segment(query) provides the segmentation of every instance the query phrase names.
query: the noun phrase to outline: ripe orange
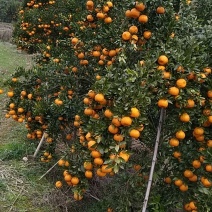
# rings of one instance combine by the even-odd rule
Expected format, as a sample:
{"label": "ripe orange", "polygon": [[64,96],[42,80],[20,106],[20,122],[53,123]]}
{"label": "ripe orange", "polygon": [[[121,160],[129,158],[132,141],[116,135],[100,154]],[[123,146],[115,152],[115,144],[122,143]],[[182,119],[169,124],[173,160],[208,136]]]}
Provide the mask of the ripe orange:
{"label": "ripe orange", "polygon": [[122,38],[124,41],[127,41],[131,39],[131,33],[129,31],[125,31],[124,33],[123,31]]}
{"label": "ripe orange", "polygon": [[117,117],[113,117],[112,122],[113,125],[117,127],[121,126],[121,122],[119,118]]}
{"label": "ripe orange", "polygon": [[132,34],[137,34],[138,32],[138,27],[134,25],[129,28],[129,32]]}
{"label": "ripe orange", "polygon": [[108,165],[102,165],[101,170],[103,173],[108,173],[112,172],[112,168],[109,168]]}
{"label": "ripe orange", "polygon": [[89,108],[85,108],[84,110],[84,114],[87,115],[92,115],[94,111],[92,110],[94,109]]}
{"label": "ripe orange", "polygon": [[185,88],[187,84],[186,80],[182,78],[181,78],[177,80],[176,83],[177,87],[180,88]]}
{"label": "ripe orange", "polygon": [[114,115],[113,114],[110,109],[106,109],[104,113],[105,117],[110,118]]}
{"label": "ripe orange", "polygon": [[65,160],[64,159],[60,159],[58,162],[58,166],[64,166],[65,164]]}
{"label": "ripe orange", "polygon": [[140,166],[142,165],[136,164],[134,165],[133,166],[134,170],[137,171],[141,170],[142,167]]}
{"label": "ripe orange", "polygon": [[140,112],[136,107],[132,107],[134,108],[131,108],[131,112],[130,116],[136,118],[138,118],[140,116]]}
{"label": "ripe orange", "polygon": [[166,177],[164,180],[165,183],[170,184],[171,184],[172,181],[170,177]]}
{"label": "ripe orange", "polygon": [[93,147],[96,143],[96,141],[92,140],[91,139],[88,143],[88,149],[92,151],[95,150],[95,147]]}
{"label": "ripe orange", "polygon": [[87,161],[85,163],[84,161],[83,167],[87,170],[92,170],[93,168],[93,166],[91,162]]}
{"label": "ripe orange", "polygon": [[108,24],[113,22],[111,21],[113,21],[111,17],[106,17],[104,20],[105,23]]}
{"label": "ripe orange", "polygon": [[[193,210],[196,210],[197,208],[195,204],[195,202],[191,201],[189,204],[190,208]],[[193,212],[194,211],[192,211],[192,212]]]}
{"label": "ripe orange", "polygon": [[71,182],[74,186],[75,185],[79,184],[80,181],[78,177],[72,177]]}
{"label": "ripe orange", "polygon": [[161,6],[159,6],[159,8],[158,6],[156,10],[157,14],[164,14],[165,12],[165,8]]}
{"label": "ripe orange", "polygon": [[180,179],[178,179],[174,181],[174,184],[179,187],[183,184],[183,181]]}
{"label": "ripe orange", "polygon": [[132,123],[132,119],[130,117],[126,116],[125,116],[121,118],[121,124],[124,126],[130,126]]}
{"label": "ripe orange", "polygon": [[89,179],[90,179],[94,176],[93,175],[92,171],[88,170],[86,170],[85,173],[85,177]]}
{"label": "ripe orange", "polygon": [[157,105],[158,103],[158,107],[163,108],[167,108],[168,106],[168,100],[166,99],[162,99],[158,100],[158,101]]}
{"label": "ripe orange", "polygon": [[199,136],[204,134],[204,129],[201,127],[196,127],[193,131],[195,136]]}
{"label": "ripe orange", "polygon": [[201,162],[199,160],[195,160],[192,162],[192,166],[197,169],[198,168],[202,167],[201,166]]}
{"label": "ripe orange", "polygon": [[212,140],[208,140],[207,142],[207,146],[210,147],[212,147]]}
{"label": "ripe orange", "polygon": [[76,192],[74,192],[74,199],[78,201],[83,199],[83,196],[79,194]]}
{"label": "ripe orange", "polygon": [[176,150],[173,154],[174,157],[178,159],[181,157],[181,153],[177,151]]}
{"label": "ripe orange", "polygon": [[129,133],[130,137],[137,139],[140,137],[140,132],[138,130],[134,129],[132,129],[132,131],[131,129]]}
{"label": "ripe orange", "polygon": [[118,142],[122,142],[124,140],[124,136],[120,134],[115,134],[113,137],[114,140]]}
{"label": "ripe orange", "polygon": [[198,178],[197,175],[194,174],[192,177],[188,178],[189,180],[189,181],[193,182],[197,182]]}
{"label": "ripe orange", "polygon": [[109,8],[112,8],[113,7],[113,3],[111,1],[107,1],[107,3],[106,3]]}
{"label": "ripe orange", "polygon": [[142,12],[140,11],[144,11],[145,7],[146,6],[142,3],[136,2],[135,8],[139,11]]}
{"label": "ripe orange", "polygon": [[130,14],[132,18],[138,18],[140,14],[140,11],[135,8],[131,9],[130,13],[131,11],[131,14]]}
{"label": "ripe orange", "polygon": [[207,164],[209,165],[206,165],[205,170],[208,172],[212,172],[212,165],[211,164]]}
{"label": "ripe orange", "polygon": [[177,139],[181,140],[185,138],[185,132],[181,130],[177,131],[175,135]]}
{"label": "ripe orange", "polygon": [[145,39],[150,39],[152,35],[151,31],[144,31],[143,36]]}
{"label": "ripe orange", "polygon": [[184,192],[188,190],[188,185],[184,184],[183,184],[178,188],[183,192]]}
{"label": "ripe orange", "polygon": [[210,90],[207,92],[207,96],[210,98],[212,98],[212,90]]}
{"label": "ripe orange", "polygon": [[164,65],[162,66],[167,65],[168,61],[168,57],[164,55],[160,55],[162,56],[159,56],[158,60],[157,60],[159,65]]}
{"label": "ripe orange", "polygon": [[7,94],[8,97],[13,97],[14,96],[14,92],[12,91],[8,91]]}
{"label": "ripe orange", "polygon": [[141,23],[147,23],[148,21],[148,16],[143,14],[139,16],[138,21]]}
{"label": "ripe orange", "polygon": [[96,158],[94,158],[94,164],[98,165],[102,165],[104,162],[102,158],[98,157]]}
{"label": "ripe orange", "polygon": [[101,168],[98,168],[96,172],[96,173],[99,177],[103,177],[106,176],[107,173],[103,172],[102,172]]}
{"label": "ripe orange", "polygon": [[169,94],[175,96],[179,95],[179,89],[177,87],[173,86],[174,87],[170,87],[168,91]]}
{"label": "ripe orange", "polygon": [[3,94],[4,93],[3,89],[0,89],[0,94]]}
{"label": "ripe orange", "polygon": [[179,140],[175,138],[171,138],[169,141],[170,146],[175,147],[179,146]]}
{"label": "ripe orange", "polygon": [[208,188],[212,186],[212,182],[207,179],[208,178],[202,177],[201,176],[201,181],[204,186]]}
{"label": "ripe orange", "polygon": [[118,127],[115,126],[111,124],[110,126],[109,124],[108,131],[113,134],[119,133],[117,132],[119,131]]}
{"label": "ripe orange", "polygon": [[190,120],[190,115],[189,117],[188,113],[182,113],[179,118],[180,118],[180,121],[185,122],[189,122]]}
{"label": "ripe orange", "polygon": [[190,178],[194,175],[192,171],[188,170],[185,170],[184,173],[183,173],[186,178]]}
{"label": "ripe orange", "polygon": [[91,155],[94,159],[95,158],[101,157],[101,153],[98,151],[97,150],[93,150],[91,153]]}
{"label": "ripe orange", "polygon": [[103,99],[105,99],[103,94],[99,93],[100,94],[96,94],[94,98],[96,100],[94,101],[101,102],[105,100]]}
{"label": "ripe orange", "polygon": [[126,151],[122,151],[119,153],[119,157],[120,157],[125,160],[126,163],[129,159],[130,157],[130,156]]}
{"label": "ripe orange", "polygon": [[60,181],[56,181],[55,185],[57,189],[58,188],[61,188],[62,186],[62,182]]}
{"label": "ripe orange", "polygon": [[72,176],[71,175],[67,173],[67,174],[64,175],[64,180],[67,182],[71,182]]}
{"label": "ripe orange", "polygon": [[193,99],[188,99],[187,102],[186,108],[193,108],[195,105],[195,103]]}

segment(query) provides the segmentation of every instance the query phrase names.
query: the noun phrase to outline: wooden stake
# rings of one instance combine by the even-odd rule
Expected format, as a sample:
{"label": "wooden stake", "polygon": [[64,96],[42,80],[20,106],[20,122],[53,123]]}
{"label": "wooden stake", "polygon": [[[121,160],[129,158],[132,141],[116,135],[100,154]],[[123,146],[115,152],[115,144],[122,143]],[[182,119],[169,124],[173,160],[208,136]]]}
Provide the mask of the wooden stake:
{"label": "wooden stake", "polygon": [[152,162],[149,178],[146,192],[145,197],[143,204],[142,212],[146,212],[147,205],[148,201],[151,188],[153,176],[155,166],[157,158],[158,150],[159,143],[160,139],[162,124],[164,116],[164,109],[161,109],[159,122],[157,131],[157,135],[155,144],[153,157]]}
{"label": "wooden stake", "polygon": [[43,135],[37,147],[33,156],[35,158],[37,155],[44,141],[45,135],[45,133],[43,133]]}

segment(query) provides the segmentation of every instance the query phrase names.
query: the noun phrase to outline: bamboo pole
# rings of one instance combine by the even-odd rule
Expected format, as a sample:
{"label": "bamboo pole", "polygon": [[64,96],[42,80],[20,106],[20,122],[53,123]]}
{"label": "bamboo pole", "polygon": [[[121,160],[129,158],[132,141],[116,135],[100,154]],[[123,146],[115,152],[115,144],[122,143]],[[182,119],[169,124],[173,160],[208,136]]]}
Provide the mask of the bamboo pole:
{"label": "bamboo pole", "polygon": [[146,212],[146,210],[148,202],[150,192],[152,183],[153,175],[156,162],[157,159],[158,149],[160,139],[162,124],[164,116],[164,109],[161,109],[160,113],[160,117],[157,131],[157,135],[155,144],[153,157],[152,162],[149,178],[146,192],[145,197],[143,204],[142,212]]}
{"label": "bamboo pole", "polygon": [[43,133],[43,135],[34,153],[33,157],[35,158],[37,155],[44,141],[45,135],[45,133]]}

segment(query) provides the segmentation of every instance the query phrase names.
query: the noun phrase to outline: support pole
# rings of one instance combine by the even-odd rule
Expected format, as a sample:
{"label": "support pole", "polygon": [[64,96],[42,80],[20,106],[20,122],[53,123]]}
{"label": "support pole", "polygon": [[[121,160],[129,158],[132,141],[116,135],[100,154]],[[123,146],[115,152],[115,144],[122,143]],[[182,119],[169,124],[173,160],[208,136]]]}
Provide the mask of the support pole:
{"label": "support pole", "polygon": [[156,162],[157,159],[158,149],[160,139],[162,124],[164,116],[164,109],[162,108],[160,113],[160,117],[157,131],[157,135],[155,144],[153,157],[152,162],[149,178],[146,192],[145,197],[143,204],[142,212],[146,212],[146,210],[148,202],[150,192],[152,183],[153,175]]}

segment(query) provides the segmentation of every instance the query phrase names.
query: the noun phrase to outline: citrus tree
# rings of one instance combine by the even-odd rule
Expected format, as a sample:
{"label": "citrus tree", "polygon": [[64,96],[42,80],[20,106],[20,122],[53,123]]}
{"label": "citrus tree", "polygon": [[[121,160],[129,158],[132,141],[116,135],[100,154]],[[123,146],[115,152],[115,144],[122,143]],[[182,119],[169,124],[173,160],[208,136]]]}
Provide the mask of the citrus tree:
{"label": "citrus tree", "polygon": [[[199,10],[201,3],[188,1],[145,1],[141,2],[103,1],[35,1],[25,2],[24,8],[20,12],[20,30],[16,29],[17,40],[23,48],[38,52],[37,65],[30,70],[19,68],[14,74],[12,79],[6,83],[11,88],[7,94],[10,98],[7,106],[8,112],[5,117],[10,117],[19,122],[25,122],[29,132],[27,136],[30,139],[39,139],[45,135],[46,143],[46,150],[40,159],[44,162],[49,162],[54,154],[56,146],[64,142],[62,158],[58,161],[58,165],[63,174],[57,178],[56,187],[71,186],[76,200],[80,200],[89,188],[91,183],[99,178],[110,179],[116,189],[116,179],[121,179],[118,184],[123,183],[127,189],[120,195],[115,196],[118,200],[108,204],[117,211],[129,211],[131,207],[140,211],[144,199],[148,181],[153,181],[149,203],[149,211],[168,211],[180,208],[186,211],[209,211],[211,207],[212,137],[211,125],[212,121],[212,88],[210,50],[211,27],[204,17],[200,19]],[[157,160],[153,180],[150,172],[153,154]],[[158,152],[154,151],[155,141],[159,144]]]}

